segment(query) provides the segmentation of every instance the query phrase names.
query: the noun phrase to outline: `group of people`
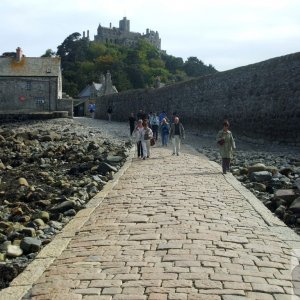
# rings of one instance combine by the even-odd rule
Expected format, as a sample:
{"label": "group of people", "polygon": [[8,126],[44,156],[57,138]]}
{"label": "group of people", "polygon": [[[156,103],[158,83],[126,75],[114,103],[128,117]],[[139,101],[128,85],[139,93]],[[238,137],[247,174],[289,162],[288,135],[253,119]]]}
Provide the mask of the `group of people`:
{"label": "group of people", "polygon": [[[135,137],[137,145],[138,158],[146,159],[150,157],[150,147],[158,141],[159,133],[161,138],[161,144],[163,147],[167,147],[170,140],[172,141],[173,149],[172,155],[176,155],[179,156],[180,152],[181,143],[185,136],[185,130],[176,112],[172,114],[171,121],[164,110],[158,116],[156,112],[151,112],[147,114],[141,109],[137,114],[131,113],[128,120],[130,129],[130,135]],[[222,160],[222,169],[224,175],[230,170],[230,163],[233,157],[233,150],[236,148],[234,139],[229,127],[230,125],[228,120],[223,121],[223,129],[218,132],[217,137],[217,142]],[[111,122],[112,108],[110,105],[107,110],[108,120]],[[94,113],[95,107],[91,107],[91,113]]]}
{"label": "group of people", "polygon": [[[185,137],[185,130],[176,113],[173,113],[171,125],[169,122],[167,115],[164,111],[158,116],[155,112],[151,113],[147,116],[141,109],[136,118],[133,112],[129,118],[130,130],[130,134],[135,136],[137,143],[138,157],[145,159],[150,157],[150,143],[151,139],[158,140],[158,132],[160,132],[162,145],[163,147],[168,145],[169,139],[172,140],[173,146],[173,151],[172,155],[179,155],[180,151],[181,142]],[[230,163],[233,157],[233,152],[236,148],[234,139],[229,127],[230,125],[228,120],[224,120],[223,125],[223,129],[218,132],[216,140],[217,142],[222,160],[222,171],[225,175],[230,169]]]}
{"label": "group of people", "polygon": [[138,157],[145,159],[150,157],[150,145],[158,141],[158,136],[160,131],[162,146],[167,146],[170,138],[173,143],[173,155],[179,156],[180,150],[181,141],[185,138],[185,133],[184,128],[180,121],[176,113],[173,113],[172,121],[170,125],[168,120],[167,115],[164,111],[159,115],[155,112],[150,112],[149,115],[145,114],[141,109],[135,118],[135,113],[131,113],[130,117],[129,117],[130,135],[136,138],[138,153]]}

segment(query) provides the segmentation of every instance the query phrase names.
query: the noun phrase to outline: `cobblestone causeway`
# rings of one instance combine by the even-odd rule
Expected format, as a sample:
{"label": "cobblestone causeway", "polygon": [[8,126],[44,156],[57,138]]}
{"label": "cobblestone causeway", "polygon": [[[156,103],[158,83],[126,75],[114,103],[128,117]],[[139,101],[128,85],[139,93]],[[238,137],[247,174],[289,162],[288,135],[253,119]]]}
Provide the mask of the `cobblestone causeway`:
{"label": "cobblestone causeway", "polygon": [[144,161],[134,157],[132,162],[113,188],[104,196],[100,193],[91,202],[100,204],[88,214],[89,207],[76,218],[86,216],[84,225],[79,230],[75,228],[73,235],[62,232],[62,241],[69,241],[65,248],[49,265],[23,299],[42,300],[46,299],[105,300],[190,300],[194,299],[215,300],[267,299],[280,300],[300,298],[292,295],[293,291],[291,277],[291,246],[272,229],[273,225],[265,220],[238,189],[230,183],[231,175],[222,176],[220,169],[189,147],[184,145],[180,156],[171,156],[171,150],[157,146],[152,149],[151,158]]}

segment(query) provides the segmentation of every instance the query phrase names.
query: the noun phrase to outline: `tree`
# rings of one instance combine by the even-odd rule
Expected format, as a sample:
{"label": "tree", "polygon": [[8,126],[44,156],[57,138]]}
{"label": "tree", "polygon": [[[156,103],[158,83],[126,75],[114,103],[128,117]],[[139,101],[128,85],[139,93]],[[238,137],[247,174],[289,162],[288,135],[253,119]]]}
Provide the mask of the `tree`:
{"label": "tree", "polygon": [[56,53],[51,49],[47,49],[43,55],[40,57],[54,57]]}
{"label": "tree", "polygon": [[211,65],[208,67],[200,60],[196,57],[189,57],[185,63],[184,62],[183,69],[187,75],[192,77],[208,75],[208,74],[212,74],[217,72]]}

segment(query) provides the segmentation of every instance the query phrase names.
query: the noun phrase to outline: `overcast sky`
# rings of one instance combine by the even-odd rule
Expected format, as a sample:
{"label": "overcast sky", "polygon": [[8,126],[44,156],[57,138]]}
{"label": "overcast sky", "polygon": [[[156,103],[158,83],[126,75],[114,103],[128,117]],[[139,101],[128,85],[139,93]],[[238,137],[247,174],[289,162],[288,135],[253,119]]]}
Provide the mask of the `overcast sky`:
{"label": "overcast sky", "polygon": [[221,71],[300,51],[300,0],[132,0],[0,0],[0,53],[14,51],[19,45],[23,50],[25,55],[30,57],[41,56],[49,48],[55,51],[68,35],[77,32],[90,31],[90,38],[93,40],[100,22],[103,27],[109,27],[110,21],[114,27],[119,27],[119,22],[125,15],[130,21],[131,31],[145,33],[147,28],[158,31],[161,38],[162,49],[166,50],[168,54],[186,59],[191,56],[196,56],[206,64],[212,64],[217,70]]}

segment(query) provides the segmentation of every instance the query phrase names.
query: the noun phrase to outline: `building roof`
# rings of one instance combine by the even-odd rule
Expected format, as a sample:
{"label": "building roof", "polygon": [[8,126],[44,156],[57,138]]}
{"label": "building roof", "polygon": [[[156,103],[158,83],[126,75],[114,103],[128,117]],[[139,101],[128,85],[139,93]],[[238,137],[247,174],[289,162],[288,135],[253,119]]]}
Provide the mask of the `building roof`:
{"label": "building roof", "polygon": [[61,57],[22,57],[22,59],[19,63],[14,57],[0,57],[0,76],[17,76],[40,77],[40,76],[47,77],[53,77],[60,76],[61,72]]}
{"label": "building roof", "polygon": [[102,86],[102,84],[101,83],[97,83],[93,82],[92,85],[89,85],[84,88],[79,94],[79,98],[89,98],[92,94],[92,87],[94,87],[94,90],[99,91],[100,91],[100,90]]}

